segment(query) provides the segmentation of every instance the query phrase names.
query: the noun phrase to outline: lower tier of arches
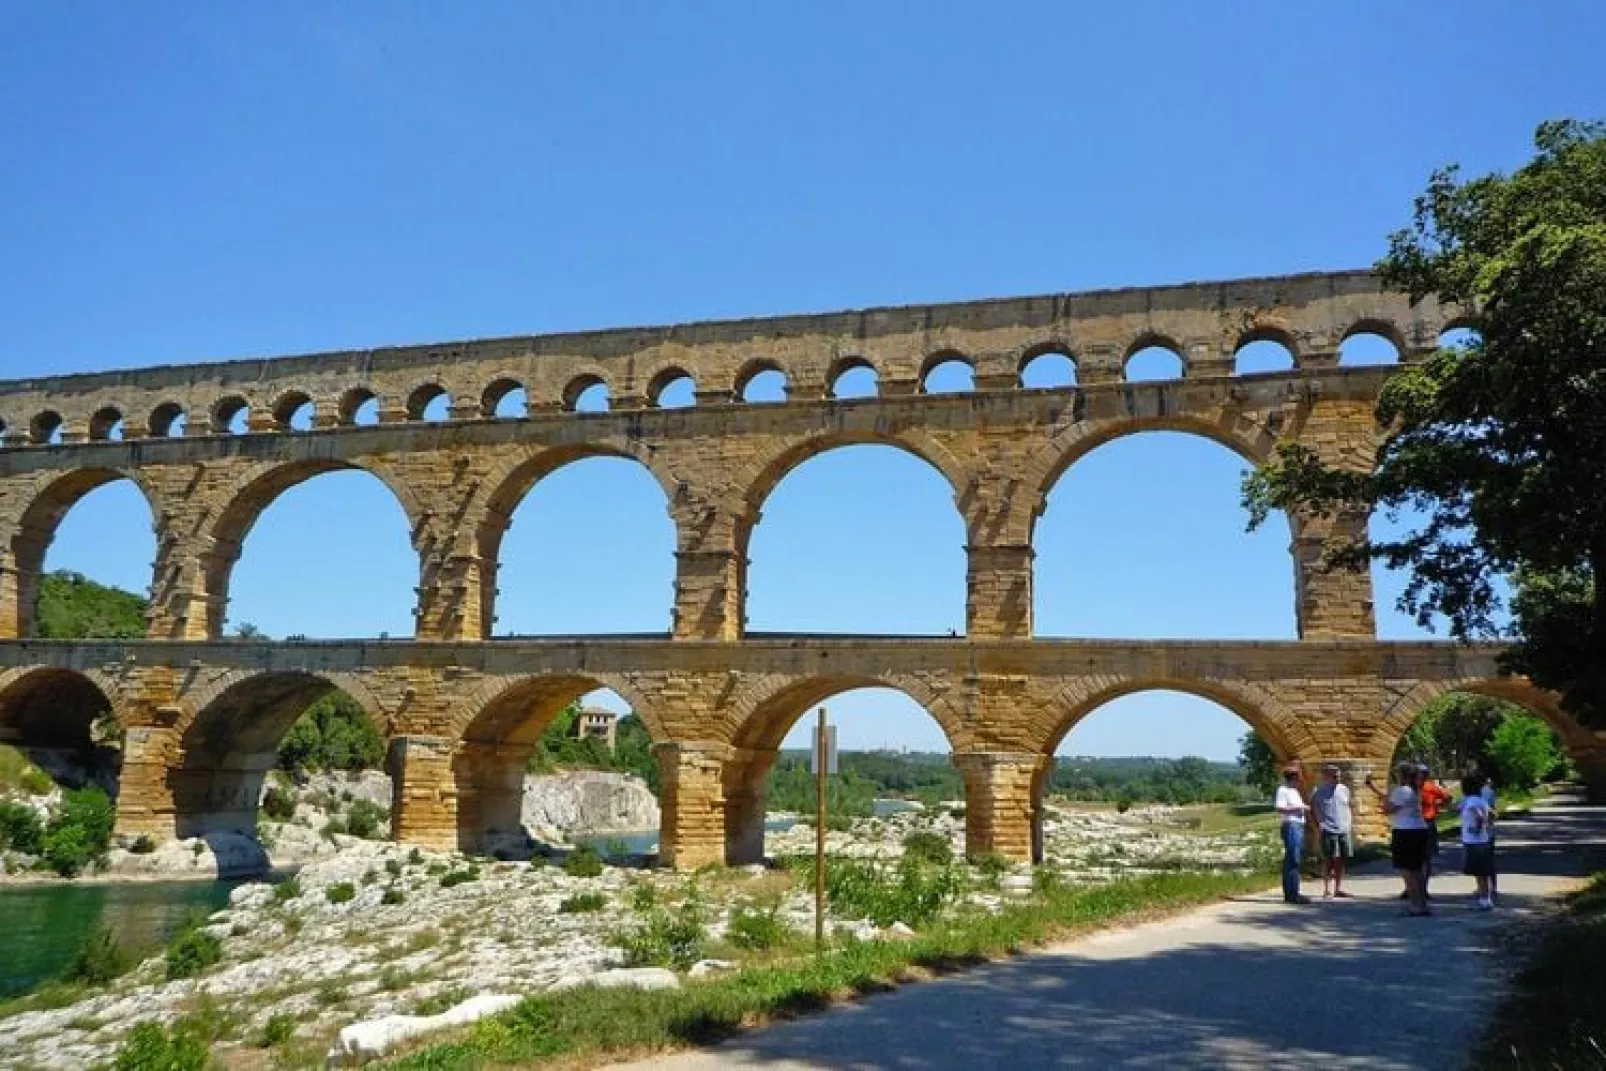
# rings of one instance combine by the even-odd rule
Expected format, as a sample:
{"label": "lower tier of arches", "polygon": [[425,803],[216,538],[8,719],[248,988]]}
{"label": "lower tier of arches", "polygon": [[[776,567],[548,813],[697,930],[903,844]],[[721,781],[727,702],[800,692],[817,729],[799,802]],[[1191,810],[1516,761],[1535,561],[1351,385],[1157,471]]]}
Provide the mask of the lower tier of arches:
{"label": "lower tier of arches", "polygon": [[1316,768],[1336,763],[1353,784],[1362,834],[1383,832],[1374,796],[1358,787],[1370,774],[1384,780],[1395,745],[1423,707],[1447,691],[1480,692],[1518,703],[1550,724],[1593,791],[1606,797],[1606,737],[1569,720],[1553,696],[1496,672],[1498,649],[1445,644],[1059,641],[1001,642],[793,637],[737,643],[582,640],[480,644],[74,642],[0,643],[0,742],[25,750],[118,748],[117,832],[158,838],[255,831],[262,784],[286,731],[311,702],[338,689],[365,711],[382,739],[393,786],[392,831],[398,839],[432,847],[489,853],[520,832],[520,800],[526,763],[547,725],[570,703],[596,689],[612,689],[638,716],[652,743],[661,781],[661,859],[676,868],[761,858],[767,779],[788,729],[812,708],[845,689],[893,688],[923,708],[941,730],[965,786],[967,851],[1027,861],[1040,854],[1042,799],[1058,742],[1088,713],[1121,696],[1153,688],[1186,692],[1225,706],[1261,735],[1282,760]]}

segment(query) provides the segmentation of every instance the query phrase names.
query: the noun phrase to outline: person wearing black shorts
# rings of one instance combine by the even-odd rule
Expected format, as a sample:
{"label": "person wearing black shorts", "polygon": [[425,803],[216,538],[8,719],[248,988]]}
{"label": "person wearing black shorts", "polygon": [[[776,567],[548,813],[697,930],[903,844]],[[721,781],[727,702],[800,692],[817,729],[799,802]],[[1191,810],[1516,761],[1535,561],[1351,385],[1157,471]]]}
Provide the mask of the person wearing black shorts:
{"label": "person wearing black shorts", "polygon": [[1402,762],[1397,771],[1398,784],[1385,797],[1369,778],[1368,783],[1383,799],[1383,809],[1390,819],[1391,828],[1390,851],[1392,864],[1401,873],[1408,901],[1407,915],[1421,916],[1430,914],[1423,892],[1423,869],[1428,857],[1429,845],[1428,825],[1421,813],[1419,791],[1421,776],[1415,764]]}

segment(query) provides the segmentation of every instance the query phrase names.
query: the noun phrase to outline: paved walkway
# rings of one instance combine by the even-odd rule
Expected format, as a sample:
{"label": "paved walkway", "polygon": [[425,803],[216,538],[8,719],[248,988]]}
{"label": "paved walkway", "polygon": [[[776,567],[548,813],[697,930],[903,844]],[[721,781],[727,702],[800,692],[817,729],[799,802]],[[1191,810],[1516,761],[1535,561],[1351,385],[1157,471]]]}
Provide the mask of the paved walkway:
{"label": "paved walkway", "polygon": [[[777,1071],[818,1067],[907,1069],[950,1068],[1275,1068],[1454,1069],[1462,1066],[1496,994],[1503,967],[1492,954],[1500,932],[1574,885],[1590,865],[1606,866],[1606,810],[1557,801],[1531,817],[1502,824],[1502,908],[1487,914],[1470,910],[1471,879],[1456,874],[1435,879],[1436,914],[1423,920],[1400,917],[1397,879],[1382,871],[1354,879],[1355,900],[1288,907],[1275,894],[1238,900],[1161,922],[1100,934],[1033,955],[902,989],[735,1039],[713,1050],[661,1058],[634,1066],[686,1071],[762,1066]],[[1459,868],[1459,848],[1441,855],[1442,866]]]}

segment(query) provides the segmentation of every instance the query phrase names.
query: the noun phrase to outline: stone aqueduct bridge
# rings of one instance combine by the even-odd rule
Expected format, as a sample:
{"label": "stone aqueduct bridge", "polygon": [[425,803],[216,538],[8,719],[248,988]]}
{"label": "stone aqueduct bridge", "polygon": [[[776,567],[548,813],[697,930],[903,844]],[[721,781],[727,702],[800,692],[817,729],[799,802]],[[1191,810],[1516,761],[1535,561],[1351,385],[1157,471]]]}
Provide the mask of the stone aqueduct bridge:
{"label": "stone aqueduct bridge", "polygon": [[[1196,432],[1258,462],[1283,438],[1303,442],[1337,464],[1367,465],[1375,442],[1373,402],[1388,369],[1338,367],[1339,343],[1358,331],[1386,336],[1406,361],[1431,350],[1457,313],[1383,292],[1369,273],[1341,273],[219,363],[0,383],[0,738],[31,748],[88,746],[91,721],[109,708],[125,730],[117,828],[163,836],[254,828],[257,793],[280,738],[309,702],[336,686],[360,701],[388,737],[395,837],[438,847],[477,847],[517,823],[523,763],[545,725],[566,703],[596,687],[612,687],[640,714],[655,740],[663,778],[663,857],[674,866],[750,860],[762,851],[763,784],[785,731],[811,706],[846,688],[885,684],[917,699],[945,729],[966,785],[969,850],[1032,856],[1042,790],[1056,744],[1085,713],[1124,693],[1161,686],[1209,697],[1238,713],[1288,758],[1368,770],[1386,762],[1399,735],[1430,698],[1452,689],[1500,693],[1547,717],[1597,786],[1606,787],[1606,741],[1565,719],[1549,695],[1496,674],[1491,648],[1375,641],[1369,576],[1321,569],[1322,548],[1365,518],[1290,518],[1298,642],[1102,642],[1032,638],[1032,532],[1055,480],[1084,453],[1116,437],[1153,428]],[[744,626],[747,541],[767,494],[791,468],[822,451],[850,443],[886,443],[924,458],[950,482],[968,540],[967,635],[940,639],[747,635]],[[671,630],[662,636],[492,640],[499,545],[516,504],[539,479],[590,454],[636,459],[662,485],[679,540]],[[280,493],[314,475],[362,468],[386,483],[406,511],[420,564],[414,641],[266,642],[221,639],[232,567],[255,520]],[[119,478],[134,481],[150,504],[156,536],[148,639],[124,642],[28,640],[45,553],[60,519],[88,491]],[[1283,374],[1233,375],[1236,349],[1259,338],[1284,343],[1296,366]],[[1156,343],[1182,358],[1180,380],[1125,382],[1126,358]],[[1073,358],[1077,388],[1023,389],[1022,366],[1049,351]],[[926,372],[954,358],[975,370],[972,394],[924,394]],[[766,369],[785,373],[785,403],[743,403],[744,383]],[[861,366],[875,369],[878,397],[834,399],[836,377]],[[688,376],[696,383],[695,407],[659,408],[663,387]],[[599,382],[611,391],[610,412],[574,413],[576,399]],[[511,390],[525,390],[530,412],[517,420],[493,416]],[[426,422],[425,407],[444,393],[450,418]],[[379,423],[358,426],[358,410],[377,398]],[[311,428],[294,431],[292,416],[313,406]],[[247,412],[244,434],[226,430]]]}

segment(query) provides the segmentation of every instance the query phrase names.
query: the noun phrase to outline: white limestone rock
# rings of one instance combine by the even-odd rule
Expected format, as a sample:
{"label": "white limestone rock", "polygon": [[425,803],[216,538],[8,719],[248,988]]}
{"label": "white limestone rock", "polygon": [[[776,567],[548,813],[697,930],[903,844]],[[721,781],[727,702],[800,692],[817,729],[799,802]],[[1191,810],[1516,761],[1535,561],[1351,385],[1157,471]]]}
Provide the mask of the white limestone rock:
{"label": "white limestone rock", "polygon": [[432,1016],[393,1015],[354,1024],[342,1029],[335,1043],[326,1056],[326,1066],[357,1066],[382,1057],[408,1040],[453,1027],[466,1025],[506,1010],[516,1005],[523,998],[509,994],[483,994],[465,1001],[438,1015]]}

